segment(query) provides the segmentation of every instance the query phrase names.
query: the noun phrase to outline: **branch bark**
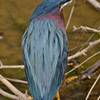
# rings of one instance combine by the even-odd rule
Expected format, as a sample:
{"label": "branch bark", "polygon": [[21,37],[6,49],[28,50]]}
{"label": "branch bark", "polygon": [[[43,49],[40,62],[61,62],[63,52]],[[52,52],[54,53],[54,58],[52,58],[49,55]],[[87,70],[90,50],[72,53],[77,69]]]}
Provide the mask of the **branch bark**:
{"label": "branch bark", "polygon": [[0,94],[5,97],[7,97],[14,100],[18,100],[18,97],[15,95],[11,95],[13,94],[8,93],[5,91],[1,89],[0,90]]}
{"label": "branch bark", "polygon": [[2,65],[1,67],[0,65],[0,69],[5,69],[3,68],[7,69],[6,68],[8,69],[11,68],[9,69],[14,68],[12,69],[17,68],[24,69],[24,65]]}
{"label": "branch bark", "polygon": [[100,96],[96,99],[99,100],[100,100]]}
{"label": "branch bark", "polygon": [[69,16],[66,26],[66,30],[67,30],[71,20],[75,7],[75,0],[73,0],[74,2]]}
{"label": "branch bark", "polygon": [[87,0],[89,3],[99,11],[100,11],[100,5],[99,1],[95,0]]}
{"label": "branch bark", "polygon": [[90,42],[88,46],[87,48],[86,46],[86,48],[82,50],[77,52],[77,53],[73,55],[68,57],[68,61],[69,61],[78,57],[82,56],[82,55],[86,56],[87,54],[86,53],[98,44],[100,43],[100,39],[97,40],[93,42]]}
{"label": "branch bark", "polygon": [[98,61],[93,65],[91,66],[83,72],[80,79],[83,80],[87,78],[91,78],[91,77],[94,73],[96,71],[100,68],[100,60]]}
{"label": "branch bark", "polygon": [[18,79],[6,78],[8,81],[14,82],[18,83],[27,84],[27,81],[20,80]]}
{"label": "branch bark", "polygon": [[89,27],[85,26],[81,26],[79,27],[73,26],[73,31],[76,32],[78,31],[85,32],[83,31],[88,32],[100,33],[100,30]]}
{"label": "branch bark", "polygon": [[[6,86],[16,95],[19,97],[19,100],[28,100],[28,98],[25,94],[20,91],[14,86],[4,77],[1,75],[0,76],[0,81]],[[1,92],[2,92],[2,91],[1,90]]]}
{"label": "branch bark", "polygon": [[23,95],[23,93],[21,92],[16,88],[8,81],[1,75],[0,76],[0,81],[5,85],[15,94],[19,96],[19,95]]}
{"label": "branch bark", "polygon": [[96,53],[91,56],[81,63],[82,64],[77,65],[77,66],[66,73],[65,72],[65,76],[66,76],[70,73],[74,71],[80,67],[85,63],[91,59],[92,58],[98,55],[99,53],[100,55],[100,51]]}

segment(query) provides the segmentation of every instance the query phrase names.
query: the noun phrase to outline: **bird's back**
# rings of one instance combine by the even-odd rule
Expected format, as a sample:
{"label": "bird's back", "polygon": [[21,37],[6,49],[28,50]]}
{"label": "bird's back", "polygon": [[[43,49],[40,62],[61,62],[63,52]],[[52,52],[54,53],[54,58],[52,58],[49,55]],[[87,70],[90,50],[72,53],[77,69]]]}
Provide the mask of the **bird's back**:
{"label": "bird's back", "polygon": [[54,95],[55,95],[64,77],[64,72],[67,65],[67,41],[64,28],[63,20],[60,15],[49,14],[47,15],[36,18],[30,22],[29,26],[26,31],[23,37],[23,45],[24,57],[25,69],[28,82],[31,93],[34,96],[35,100],[52,100]]}

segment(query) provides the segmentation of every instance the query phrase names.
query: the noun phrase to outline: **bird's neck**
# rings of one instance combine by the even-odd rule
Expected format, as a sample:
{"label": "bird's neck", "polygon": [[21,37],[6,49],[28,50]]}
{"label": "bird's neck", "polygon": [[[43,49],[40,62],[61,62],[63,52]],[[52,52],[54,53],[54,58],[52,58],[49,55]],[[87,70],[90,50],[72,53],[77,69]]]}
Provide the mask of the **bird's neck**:
{"label": "bird's neck", "polygon": [[62,12],[58,12],[54,11],[52,12],[48,14],[47,14],[46,18],[49,19],[47,18],[54,20],[55,23],[56,21],[56,25],[57,24],[59,28],[64,29],[65,27],[64,21],[64,17]]}
{"label": "bird's neck", "polygon": [[60,7],[59,6],[55,6],[55,4],[51,4],[53,5],[46,3],[48,4],[42,4],[37,7],[31,18],[31,20],[38,19],[38,18],[44,20],[42,19],[46,20],[44,19],[50,19],[54,20],[57,24],[59,26],[62,28],[64,28],[64,20],[62,11],[60,11]]}
{"label": "bird's neck", "polygon": [[58,14],[60,9],[60,7],[59,6],[54,4],[55,3],[50,4],[52,3],[45,3],[45,2],[41,4],[37,7],[32,15],[32,19],[33,19],[37,17],[42,15],[46,15],[50,13],[54,14],[54,13]]}
{"label": "bird's neck", "polygon": [[59,7],[58,7],[54,9],[49,12],[49,13],[54,14],[59,14],[60,12],[60,11]]}
{"label": "bird's neck", "polygon": [[44,15],[39,16],[35,19],[46,21],[45,20],[49,19],[50,21],[50,19],[54,21],[58,27],[64,30],[65,27],[63,14],[62,11],[59,11],[56,9],[51,12]]}

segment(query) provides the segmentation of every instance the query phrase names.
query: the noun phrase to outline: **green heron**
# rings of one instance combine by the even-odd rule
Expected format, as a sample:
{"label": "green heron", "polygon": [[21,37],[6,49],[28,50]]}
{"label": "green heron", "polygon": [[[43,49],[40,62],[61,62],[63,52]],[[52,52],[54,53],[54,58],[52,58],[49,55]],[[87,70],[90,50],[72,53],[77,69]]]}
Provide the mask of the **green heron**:
{"label": "green heron", "polygon": [[30,19],[29,25],[28,26],[23,36],[23,42],[22,42],[24,58],[25,71],[28,82],[29,88],[30,91],[35,100],[52,100],[61,85],[62,82],[64,78],[64,75],[67,64],[67,53],[68,49],[66,32],[63,15],[62,10],[62,5],[64,5],[70,1],[71,0],[44,0],[35,10]]}

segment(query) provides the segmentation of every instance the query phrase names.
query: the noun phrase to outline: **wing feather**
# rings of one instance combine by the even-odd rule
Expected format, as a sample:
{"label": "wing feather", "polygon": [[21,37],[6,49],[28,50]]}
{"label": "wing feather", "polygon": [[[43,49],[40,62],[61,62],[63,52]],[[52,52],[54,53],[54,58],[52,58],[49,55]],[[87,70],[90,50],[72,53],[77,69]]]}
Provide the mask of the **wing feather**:
{"label": "wing feather", "polygon": [[[51,100],[59,87],[63,79],[64,75],[65,68],[67,64],[67,41],[65,37],[65,31],[57,27],[57,26],[54,21],[47,19],[45,21],[43,20],[32,21],[25,33],[23,37],[23,47],[25,63],[26,69],[25,67],[26,73],[26,74],[28,81],[30,89],[30,90],[32,94],[35,98],[37,100],[42,100],[40,99],[47,100]],[[38,97],[37,95],[38,93]]]}

